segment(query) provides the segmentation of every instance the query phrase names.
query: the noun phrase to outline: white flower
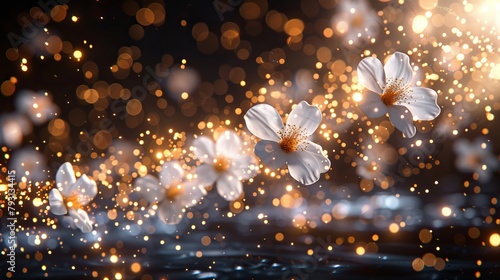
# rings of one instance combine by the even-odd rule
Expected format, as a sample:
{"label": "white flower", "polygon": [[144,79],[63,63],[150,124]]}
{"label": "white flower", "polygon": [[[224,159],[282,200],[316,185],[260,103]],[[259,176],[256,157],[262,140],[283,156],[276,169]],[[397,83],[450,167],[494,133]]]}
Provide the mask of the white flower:
{"label": "white flower", "polygon": [[236,133],[226,130],[220,135],[215,143],[206,136],[200,136],[193,141],[192,149],[195,155],[202,163],[196,170],[199,182],[205,186],[216,184],[217,192],[225,199],[229,201],[236,199],[242,195],[243,189],[241,180],[245,180],[253,177],[257,172],[257,164],[254,157],[243,152],[240,139]]}
{"label": "white flower", "polygon": [[91,180],[84,173],[77,181],[72,166],[69,162],[66,162],[59,167],[56,176],[56,186],[58,187],[52,189],[49,194],[49,203],[51,212],[57,215],[64,215],[68,213],[74,221],[76,226],[83,232],[90,232],[92,229],[92,223],[83,207],[92,201],[97,193],[97,187],[95,181]]}
{"label": "white flower", "polygon": [[37,93],[27,90],[21,92],[16,95],[16,106],[19,112],[24,114],[31,118],[32,122],[36,125],[42,124],[53,118],[58,114],[59,110],[58,106],[52,102],[52,98],[46,93]]}
{"label": "white flower", "polygon": [[322,117],[319,108],[309,105],[306,101],[302,101],[291,111],[285,126],[278,112],[271,106],[267,104],[259,104],[254,106],[248,110],[244,117],[248,129],[256,136],[262,139],[255,146],[255,153],[261,160],[266,165],[271,168],[278,168],[287,164],[290,175],[296,180],[304,184],[309,185],[318,181],[321,173],[327,172],[331,165],[330,161],[323,153],[322,147],[308,139],[320,124]]}
{"label": "white flower", "polygon": [[400,52],[395,52],[389,59],[384,67],[378,58],[370,57],[364,58],[358,65],[357,70],[359,82],[369,90],[363,97],[361,108],[368,117],[373,118],[377,118],[388,113],[390,120],[396,128],[403,132],[404,136],[410,138],[414,136],[416,132],[416,128],[413,124],[413,119],[418,120],[432,120],[440,114],[441,110],[437,103],[437,93],[431,89],[420,87],[412,86],[410,82],[412,80],[413,72],[409,62],[409,56]]}
{"label": "white flower", "polygon": [[161,221],[167,224],[178,224],[182,219],[185,208],[191,207],[197,204],[206,194],[204,187],[195,181],[185,180],[184,171],[177,161],[170,161],[164,163],[158,179],[152,175],[148,174],[143,177],[138,178],[135,182],[135,187],[149,203],[158,203],[158,216]]}
{"label": "white flower", "polygon": [[486,139],[482,137],[478,137],[472,142],[466,139],[459,139],[454,144],[454,150],[456,155],[455,166],[462,172],[474,172],[474,179],[478,180],[481,182],[486,182],[490,180],[492,173],[496,171],[500,166],[499,162],[492,152],[491,146]]}
{"label": "white flower", "polygon": [[46,171],[48,168],[46,163],[46,159],[42,153],[33,145],[29,145],[19,149],[13,151],[9,164],[9,169],[15,171],[16,180],[31,183],[29,184],[35,185],[35,182],[44,182],[47,178]]}
{"label": "white flower", "polygon": [[33,124],[40,125],[53,118],[58,114],[59,110],[58,106],[52,102],[52,98],[47,94],[35,93],[28,90],[24,90],[16,95],[16,106],[17,112],[0,115],[0,145],[4,144],[11,148],[17,148],[22,144],[23,138],[31,133],[33,128]]}
{"label": "white flower", "polygon": [[29,119],[25,115],[18,113],[0,114],[0,145],[5,145],[11,148],[17,148],[22,145],[23,137],[29,135],[32,131],[33,126]]}
{"label": "white flower", "polygon": [[332,25],[336,33],[342,37],[342,43],[349,48],[361,47],[367,44],[372,38],[376,37],[381,26],[381,21],[375,10],[370,7],[369,3],[365,0],[342,0],[339,4],[338,11],[334,16]]}

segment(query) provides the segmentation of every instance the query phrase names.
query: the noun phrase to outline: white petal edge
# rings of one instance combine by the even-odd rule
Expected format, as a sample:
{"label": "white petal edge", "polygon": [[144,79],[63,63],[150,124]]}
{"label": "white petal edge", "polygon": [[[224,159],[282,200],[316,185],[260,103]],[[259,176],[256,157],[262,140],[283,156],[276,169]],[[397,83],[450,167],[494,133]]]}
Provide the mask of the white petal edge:
{"label": "white petal edge", "polygon": [[314,155],[307,151],[297,151],[299,152],[290,153],[288,160],[288,166],[289,174],[296,180],[305,185],[310,185],[318,181],[321,174],[319,164]]}
{"label": "white petal edge", "polygon": [[97,187],[95,181],[87,177],[88,176],[84,174],[72,185],[70,193],[72,195],[76,194],[78,197],[79,202],[83,205],[87,205],[89,202],[93,200],[97,193]]}
{"label": "white petal edge", "polygon": [[82,232],[87,233],[91,231],[92,229],[92,223],[89,218],[88,214],[82,209],[69,209],[69,214],[75,223],[75,224]]}
{"label": "white petal edge", "polygon": [[282,167],[286,163],[287,155],[281,148],[277,142],[272,141],[262,140],[255,145],[254,152],[256,155],[262,162],[267,167],[274,169]]}
{"label": "white petal edge", "polygon": [[179,182],[184,178],[184,170],[181,166],[178,161],[174,160],[175,161],[169,161],[164,163],[162,167],[162,169],[159,173],[159,180],[161,184],[161,185],[165,186]]}
{"label": "white petal edge", "polygon": [[234,175],[241,179],[245,180],[253,177],[257,174],[258,170],[258,162],[254,156],[248,155],[242,154],[244,155],[238,155],[233,157],[232,160],[230,172]]}
{"label": "white petal edge", "polygon": [[212,165],[210,164],[202,164],[196,168],[195,173],[197,175],[197,179],[196,179],[199,184],[205,186],[210,186],[214,184],[218,177],[219,176]]}
{"label": "white petal edge", "polygon": [[413,118],[409,110],[402,106],[393,105],[387,107],[391,123],[399,130],[401,131],[406,138],[412,138],[416,133],[416,128],[413,124]]}
{"label": "white petal edge", "polygon": [[202,200],[202,199],[207,193],[204,187],[197,182],[192,181],[190,182],[186,182],[183,186],[184,189],[184,193],[178,198],[176,202],[180,204],[182,206],[188,208],[186,207],[191,207],[195,205]]}
{"label": "white petal edge", "polygon": [[405,106],[409,109],[412,114],[413,118],[417,120],[429,121],[435,119],[441,112],[441,108],[437,105],[437,100],[438,94],[433,90],[428,88],[418,87],[412,87],[412,98],[407,104],[400,104]]}
{"label": "white petal edge", "polygon": [[159,204],[159,209],[157,210],[157,214],[160,221],[166,224],[179,224],[183,217],[183,210],[184,208],[180,204],[175,202],[173,203],[166,200]]}
{"label": "white petal edge", "polygon": [[202,161],[212,163],[215,158],[215,143],[209,138],[205,136],[200,136],[193,141],[192,145],[195,156]]}
{"label": "white petal edge", "polygon": [[321,111],[317,106],[311,105],[305,101],[301,101],[298,105],[294,107],[288,116],[286,123],[288,125],[294,125],[302,129],[305,129],[307,136],[309,136],[314,133],[321,122],[322,118]]}
{"label": "white petal edge", "polygon": [[240,180],[234,176],[230,175],[225,175],[220,177],[217,181],[216,186],[218,194],[225,199],[225,200],[230,201],[234,200],[241,196],[242,192],[243,194],[243,189],[242,184]]}
{"label": "white petal edge", "polygon": [[364,113],[370,118],[377,118],[383,116],[387,113],[387,106],[383,103],[381,99],[381,95],[371,91],[370,91],[363,93],[363,99],[358,106],[360,107],[363,112]]}
{"label": "white petal edge", "polygon": [[163,200],[165,196],[165,190],[164,186],[162,186],[157,178],[150,174],[137,178],[134,183],[135,189],[138,190],[145,200],[151,203]]}
{"label": "white petal edge", "polygon": [[65,205],[64,204],[63,197],[61,193],[57,188],[54,188],[50,191],[49,196],[49,203],[51,212],[56,215],[63,215],[67,214],[67,209]]}
{"label": "white petal edge", "polygon": [[69,196],[71,189],[72,185],[76,182],[74,171],[72,165],[68,162],[64,162],[59,168],[56,174],[56,184],[63,196]]}
{"label": "white petal edge", "polygon": [[310,141],[307,141],[307,146],[306,151],[313,155],[318,163],[320,173],[324,173],[326,172],[330,169],[331,165],[331,161],[322,153],[323,149],[320,145]]}
{"label": "white petal edge", "polygon": [[240,139],[238,135],[232,131],[226,130],[221,134],[217,140],[216,145],[216,153],[230,158],[237,154],[241,153],[241,143]]}
{"label": "white petal edge", "polygon": [[251,108],[247,111],[244,117],[245,122],[248,129],[252,134],[259,138],[263,140],[279,141],[278,131],[282,129],[284,125],[280,116],[274,107],[267,104],[257,104]]}
{"label": "white petal edge", "polygon": [[407,84],[411,82],[413,75],[413,71],[410,64],[410,60],[408,55],[401,52],[395,52],[387,61],[384,67],[386,78],[398,79],[402,78],[405,83]]}
{"label": "white petal edge", "polygon": [[385,82],[386,78],[384,70],[384,66],[380,60],[374,57],[366,57],[360,61],[357,67],[357,74],[359,81],[359,83],[371,91],[380,94],[382,93],[385,86]]}

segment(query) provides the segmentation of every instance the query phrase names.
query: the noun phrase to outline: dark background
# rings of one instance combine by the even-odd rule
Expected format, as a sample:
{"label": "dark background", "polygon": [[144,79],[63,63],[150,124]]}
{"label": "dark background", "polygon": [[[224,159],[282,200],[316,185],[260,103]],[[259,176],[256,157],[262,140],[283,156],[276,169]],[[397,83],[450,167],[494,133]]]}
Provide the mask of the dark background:
{"label": "dark background", "polygon": [[[18,210],[27,214],[19,222],[18,240],[24,251],[18,251],[15,276],[5,274],[7,267],[3,260],[1,276],[13,279],[66,278],[112,278],[118,271],[127,279],[287,279],[293,276],[297,279],[473,279],[479,270],[482,279],[494,279],[500,272],[498,247],[491,247],[488,237],[499,232],[498,204],[492,201],[500,198],[498,170],[488,182],[476,182],[470,174],[456,169],[453,145],[458,138],[474,139],[481,134],[481,128],[488,128],[493,154],[499,156],[500,150],[496,121],[485,121],[484,106],[470,106],[471,118],[456,136],[447,135],[434,143],[430,152],[411,147],[412,139],[403,139],[397,130],[385,141],[395,149],[406,147],[410,151],[384,170],[398,179],[386,191],[378,187],[367,193],[359,190],[360,178],[351,164],[354,160],[353,152],[360,151],[359,138],[369,139],[366,133],[358,133],[358,128],[366,128],[365,121],[354,121],[349,127],[336,130],[331,118],[325,117],[324,123],[340,134],[347,147],[342,149],[337,142],[318,139],[332,160],[332,170],[315,185],[308,187],[300,186],[286,175],[280,180],[258,175],[254,184],[245,184],[245,204],[251,208],[229,219],[226,214],[231,210],[230,204],[211,191],[203,205],[193,207],[194,218],[186,220],[176,227],[158,224],[154,216],[145,220],[145,225],[135,231],[122,228],[135,224],[122,214],[128,211],[140,212],[133,207],[117,207],[114,196],[118,189],[104,190],[101,198],[96,197],[95,212],[89,215],[102,219],[110,208],[117,208],[119,225],[105,219],[95,235],[83,236],[79,231],[60,226],[53,230],[43,222],[43,216],[56,217],[47,211],[41,211],[28,202]],[[73,44],[73,48],[85,50],[82,62],[76,62],[64,54],[58,63],[47,53],[42,61],[39,53],[29,58],[27,73],[20,70],[20,60],[9,61],[4,53],[12,47],[8,34],[23,35],[22,20],[30,9],[39,3],[35,1],[15,1],[1,11],[0,82],[17,77],[16,92],[11,96],[0,95],[1,114],[15,112],[15,94],[20,90],[49,91],[60,110],[60,118],[67,120],[72,109],[79,108],[88,113],[88,122],[73,129],[64,143],[69,147],[59,159],[46,143],[51,141],[46,124],[34,126],[31,134],[25,136],[19,148],[2,150],[2,180],[10,166],[5,154],[15,155],[17,149],[38,145],[47,162],[46,181],[53,183],[55,171],[63,161],[74,159],[82,131],[91,131],[99,126],[98,115],[112,119],[114,128],[113,137],[127,140],[136,146],[141,133],[148,129],[170,138],[165,127],[186,132],[186,137],[210,131],[200,131],[196,125],[210,114],[201,108],[197,91],[187,101],[199,105],[195,114],[186,116],[181,113],[183,104],[168,95],[164,96],[175,113],[170,115],[157,107],[154,96],[148,96],[143,103],[144,113],[156,112],[161,118],[157,125],[143,123],[132,128],[110,108],[100,113],[92,112],[94,108],[76,97],[76,88],[83,84],[91,86],[80,71],[85,61],[94,61],[99,67],[99,80],[132,88],[142,83],[145,73],[131,73],[126,79],[118,80],[106,69],[116,63],[119,47],[136,45],[142,52],[139,60],[144,67],[158,65],[165,54],[170,54],[177,67],[185,57],[188,66],[198,71],[201,81],[212,83],[221,77],[222,65],[243,67],[246,71],[245,88],[229,82],[227,93],[213,96],[219,112],[243,103],[247,89],[255,92],[267,81],[258,74],[257,56],[281,47],[286,54],[286,65],[275,65],[273,76],[291,80],[298,69],[308,69],[322,77],[328,74],[329,68],[315,69],[316,57],[288,49],[285,33],[272,31],[261,17],[262,32],[254,37],[243,31],[246,23],[236,8],[219,18],[212,1],[165,1],[166,21],[160,26],[147,26],[142,41],[130,39],[127,29],[138,21],[123,12],[122,1],[70,1],[68,15],[62,22],[48,22],[48,31]],[[300,18],[305,22],[304,41],[310,39],[319,46],[331,46],[332,60],[341,59],[354,69],[361,58],[359,50],[344,52],[337,36],[327,39],[316,33],[314,25],[326,25],[338,9],[320,9],[316,18],[303,14],[300,1],[268,1],[268,10],[277,10],[291,18]],[[205,22],[220,40],[220,26],[228,21],[240,25],[241,38],[250,42],[252,49],[249,59],[239,60],[234,52],[220,47],[211,55],[200,52],[190,31],[196,22]],[[392,4],[400,21],[382,25],[393,33],[380,35],[379,43],[365,47],[382,58],[390,51],[383,44],[384,40],[401,41],[389,49],[406,52],[422,41],[415,35],[402,36],[396,30],[400,23],[411,33],[411,26],[404,18],[423,13],[416,1],[409,1],[403,6],[377,1],[369,1],[372,8],[379,11]],[[365,216],[355,211],[344,219],[297,229],[290,220],[305,210],[309,221],[320,221],[321,213],[331,213],[333,204],[347,201],[355,210],[379,197],[395,195],[415,203],[415,208],[401,204],[394,209],[378,205],[373,216]],[[290,209],[272,206],[272,198],[280,198],[289,183],[305,198],[300,206]],[[429,265],[419,272],[412,270],[412,260],[423,257],[428,252],[447,261],[445,268],[440,272]],[[443,109],[441,117],[456,108],[444,95],[451,86],[449,71],[446,82],[428,83],[441,93],[438,100]],[[407,178],[401,172],[401,166],[417,166],[420,162],[433,163],[437,158],[441,163]],[[498,113],[497,82],[486,78],[482,86],[495,97],[484,102]],[[374,233],[380,237],[377,251],[363,256],[356,255],[355,248],[371,242]],[[20,195],[26,201],[47,193],[47,189],[34,184]],[[393,235],[386,227],[400,215],[409,225]],[[418,239],[421,229],[433,230],[432,242],[424,244]],[[234,126],[244,130],[243,115],[229,114]],[[441,214],[442,206],[451,206],[459,216],[444,218]],[[34,246],[28,237],[43,234],[50,236],[40,245]],[[349,94],[337,89],[333,99],[339,102],[349,101]],[[439,49],[424,44],[429,59],[440,56]],[[307,101],[324,92],[321,83],[316,83],[313,94],[305,95]],[[80,161],[81,166],[95,166],[97,162],[85,156]],[[481,233],[477,239],[468,235],[470,227],[477,227]],[[205,234],[213,238],[210,246],[201,245],[200,240]],[[131,272],[130,264],[140,262],[142,269],[140,273]],[[144,150],[160,148],[147,138]],[[474,209],[474,218],[463,217],[464,209]],[[433,138],[432,130],[417,134],[424,139]],[[4,211],[2,218],[1,235],[7,234]],[[251,196],[264,185],[267,195]],[[275,241],[277,231],[286,234],[283,242]],[[234,104],[224,102],[227,94],[234,95]],[[118,263],[110,263],[111,254],[120,255]],[[377,211],[388,220],[377,224]],[[265,212],[269,225],[256,217]],[[492,45],[498,49],[498,39],[492,35]],[[334,246],[333,253],[325,248],[324,242]],[[269,98],[265,101],[275,102],[287,112],[286,106]],[[71,14],[79,17],[78,23],[71,22]],[[437,28],[425,35],[441,34]],[[318,192],[324,192],[326,197],[318,200]],[[204,252],[200,259],[193,254],[198,251]],[[87,40],[94,47],[90,49],[82,41]],[[91,249],[93,243],[100,243],[99,249]],[[356,242],[346,242],[349,236],[355,237]],[[187,20],[187,27],[180,26],[181,20]],[[418,127],[432,127],[423,121]],[[411,155],[425,155],[416,161]],[[464,181],[470,181],[470,188],[464,188]],[[459,111],[452,113],[455,118],[463,114]],[[431,123],[435,125],[444,120],[439,118]],[[436,9],[435,13],[445,14],[445,10]],[[138,199],[137,194],[131,193],[130,199]],[[444,7],[451,6],[451,2],[440,3]],[[307,249],[313,249],[317,254],[308,254]],[[351,110],[362,114],[354,105]],[[470,122],[479,127],[472,130]],[[334,242],[343,238],[342,245]],[[93,148],[100,153],[110,152]],[[466,74],[462,83],[468,83]],[[418,191],[409,191],[413,185]],[[478,185],[481,192],[473,191]],[[148,2],[136,2],[141,6]]]}

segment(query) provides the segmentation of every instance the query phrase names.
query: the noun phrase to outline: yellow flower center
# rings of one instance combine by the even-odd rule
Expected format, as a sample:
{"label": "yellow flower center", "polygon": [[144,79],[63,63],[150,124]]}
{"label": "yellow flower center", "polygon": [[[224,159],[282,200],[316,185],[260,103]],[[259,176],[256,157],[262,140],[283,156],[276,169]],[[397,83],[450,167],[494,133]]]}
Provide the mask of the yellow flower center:
{"label": "yellow flower center", "polygon": [[359,12],[358,12],[353,15],[351,23],[352,26],[358,28],[362,27],[364,22],[364,18],[362,14]]}
{"label": "yellow flower center", "polygon": [[476,168],[478,166],[482,165],[481,159],[477,155],[473,154],[470,154],[470,155],[466,157],[466,161],[471,167]]}
{"label": "yellow flower center", "polygon": [[173,201],[185,192],[181,185],[176,185],[178,186],[173,186],[168,189],[167,190],[165,194],[165,198],[170,201]]}
{"label": "yellow flower center", "polygon": [[306,146],[306,142],[303,141],[306,140],[307,136],[306,130],[294,125],[289,125],[287,124],[284,128],[279,131],[278,134],[280,138],[279,144],[281,148],[285,153],[289,153],[298,150],[305,150]]}
{"label": "yellow flower center", "polygon": [[229,168],[231,164],[229,160],[222,156],[218,156],[214,161],[214,168],[218,173],[222,173],[225,172]]}
{"label": "yellow flower center", "polygon": [[67,208],[80,209],[82,205],[79,200],[79,196],[77,195],[70,195],[70,196],[63,198],[64,206],[65,204]]}
{"label": "yellow flower center", "polygon": [[407,101],[411,96],[411,89],[407,83],[401,78],[397,79],[393,79],[389,78],[387,81],[387,84],[382,95],[380,97],[382,101],[386,106],[390,106]]}

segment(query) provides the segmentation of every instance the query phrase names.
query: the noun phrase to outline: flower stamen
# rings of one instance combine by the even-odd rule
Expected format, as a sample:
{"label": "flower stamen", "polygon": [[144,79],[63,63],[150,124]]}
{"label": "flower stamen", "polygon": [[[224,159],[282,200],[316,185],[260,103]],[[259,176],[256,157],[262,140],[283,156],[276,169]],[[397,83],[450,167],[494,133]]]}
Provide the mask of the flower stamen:
{"label": "flower stamen", "polygon": [[224,157],[222,156],[218,156],[214,161],[214,168],[218,173],[222,173],[229,169],[230,165],[230,161]]}
{"label": "flower stamen", "polygon": [[289,125],[287,124],[284,128],[279,131],[278,134],[280,138],[279,144],[281,148],[285,153],[289,153],[298,150],[305,150],[306,146],[306,142],[303,141],[307,139],[307,134],[305,130],[295,125]]}
{"label": "flower stamen", "polygon": [[79,196],[77,195],[70,195],[70,196],[63,198],[64,205],[65,205],[69,208],[77,209],[81,208],[82,205],[79,200]]}
{"label": "flower stamen", "polygon": [[387,84],[382,95],[380,97],[382,101],[386,106],[390,106],[407,101],[410,97],[411,89],[407,83],[401,78],[394,79],[390,78],[387,80]]}
{"label": "flower stamen", "polygon": [[177,197],[184,193],[184,191],[181,185],[175,185],[177,186],[173,186],[168,189],[165,194],[165,198],[170,201],[174,201]]}

